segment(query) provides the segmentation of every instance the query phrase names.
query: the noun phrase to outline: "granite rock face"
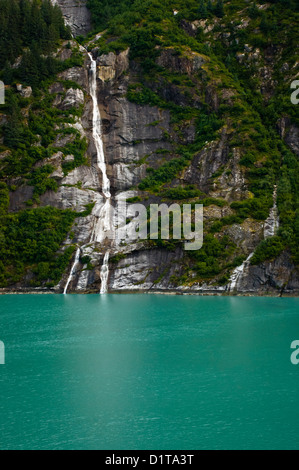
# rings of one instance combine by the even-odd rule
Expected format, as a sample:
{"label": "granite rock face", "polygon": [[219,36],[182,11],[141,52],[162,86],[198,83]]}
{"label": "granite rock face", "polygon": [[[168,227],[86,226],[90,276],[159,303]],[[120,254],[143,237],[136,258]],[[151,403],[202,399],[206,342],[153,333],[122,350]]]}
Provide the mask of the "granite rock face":
{"label": "granite rock face", "polygon": [[[99,292],[101,287],[101,272],[105,252],[110,252],[108,287],[109,292],[145,292],[149,291],[204,294],[275,295],[295,295],[299,293],[299,275],[288,252],[284,252],[273,261],[266,261],[257,266],[248,264],[232,293],[229,288],[229,283],[219,279],[198,283],[192,273],[183,283],[184,271],[183,262],[188,263],[183,248],[178,246],[168,249],[137,239],[127,243],[117,243],[113,240],[106,240],[102,243],[91,240],[105,206],[101,171],[98,164],[93,132],[93,106],[90,87],[91,61],[85,48],[79,48],[84,58],[84,67],[73,67],[59,74],[57,82],[52,84],[49,91],[54,97],[54,106],[65,111],[82,109],[82,113],[61,128],[57,127],[58,134],[53,145],[55,152],[43,164],[50,164],[55,168],[51,176],[58,184],[58,191],[48,191],[40,197],[40,204],[81,212],[93,204],[92,212],[86,217],[77,218],[71,232],[61,248],[62,253],[67,246],[74,245],[81,248],[81,256],[70,285],[70,292]],[[138,184],[148,175],[147,167],[158,168],[168,159],[175,156],[175,149],[178,143],[183,146],[194,142],[196,138],[195,124],[192,120],[178,131],[169,110],[147,105],[140,105],[128,100],[127,92],[136,74],[136,64],[129,61],[129,50],[101,55],[95,48],[91,53],[97,61],[97,97],[101,118],[101,131],[107,174],[111,184],[111,223],[115,226],[119,211],[117,204],[120,199],[139,198]],[[194,186],[212,198],[222,198],[226,204],[222,208],[212,203],[204,208],[204,224],[210,226],[223,218],[234,215],[229,203],[252,197],[246,181],[244,168],[239,163],[241,156],[238,149],[230,146],[231,130],[224,124],[217,139],[207,142],[171,185]],[[264,222],[248,218],[240,223],[227,224],[224,233],[237,248],[239,256],[243,259],[251,254],[269,229]],[[178,56],[169,48],[162,52],[158,59],[158,65],[174,73],[181,71],[189,77],[201,70],[209,59],[198,53],[188,53]],[[84,1],[58,0],[67,21],[71,26],[74,34],[85,34],[90,27],[90,17]],[[63,153],[63,148],[74,141],[75,133],[65,131],[68,126],[87,140],[86,163],[66,173],[63,168],[63,162],[71,164],[75,155]],[[10,211],[16,211],[26,208],[26,202],[32,198],[34,188],[22,186],[10,194]],[[277,124],[282,137],[294,153],[298,154],[298,130],[287,121],[283,119]],[[162,89],[164,100],[171,100],[178,106],[187,106],[188,99],[173,82]],[[215,112],[218,108],[221,96],[210,85],[204,91],[204,99]],[[71,270],[74,257],[54,291],[62,293]],[[234,93],[226,88],[221,94],[229,103]],[[149,194],[147,204],[162,202],[153,194]],[[62,82],[75,82],[79,87],[65,88]],[[68,57],[68,48],[60,50],[61,57]],[[198,25],[194,25],[189,32],[193,34]],[[193,105],[199,107],[200,103],[194,101]],[[125,221],[127,214],[120,214]]]}
{"label": "granite rock face", "polygon": [[62,11],[66,24],[69,25],[71,29],[74,36],[85,35],[91,30],[91,15],[89,10],[87,9],[86,4],[87,0],[52,0],[52,4],[58,4]]}
{"label": "granite rock face", "polygon": [[260,292],[271,295],[279,295],[295,293],[299,291],[299,275],[291,259],[290,253],[284,251],[279,257],[272,261],[266,261],[257,266],[250,266],[247,272],[238,288],[238,293],[250,293],[254,294]]}
{"label": "granite rock face", "polygon": [[[101,269],[105,252],[110,251],[108,288],[110,292],[165,292],[225,295],[292,295],[299,291],[299,277],[289,253],[283,253],[274,261],[265,262],[258,266],[248,265],[232,293],[228,284],[220,285],[214,282],[198,283],[190,278],[183,284],[179,281],[184,272],[182,262],[185,255],[184,250],[179,247],[169,250],[157,247],[138,241],[116,246],[113,241],[91,244],[90,239],[105,202],[102,192],[102,176],[97,165],[96,151],[92,135],[92,110],[89,86],[90,60],[86,51],[82,51],[85,56],[85,68],[75,67],[62,73],[61,78],[77,82],[84,91],[70,89],[59,106],[64,106],[69,102],[74,106],[83,104],[84,108],[82,116],[74,125],[89,142],[87,153],[89,165],[76,168],[64,176],[61,170],[61,157],[59,151],[51,158],[57,168],[52,176],[60,182],[58,192],[49,191],[41,197],[41,204],[49,204],[59,208],[83,211],[87,204],[95,203],[95,208],[89,217],[78,219],[73,229],[73,239],[65,240],[65,247],[74,242],[81,247],[81,255],[90,258],[89,265],[77,264],[69,289],[74,292],[99,292],[101,285]],[[162,161],[158,150],[162,148],[172,152],[177,138],[173,128],[169,111],[153,106],[142,106],[128,101],[126,94],[131,81],[131,66],[128,59],[128,50],[117,54],[111,53],[97,57],[97,72],[98,102],[101,115],[102,135],[107,172],[111,185],[113,215],[115,224],[118,198],[138,196],[138,184],[146,175],[147,164],[157,168]],[[204,224],[232,215],[229,203],[249,197],[245,176],[239,164],[240,156],[237,149],[229,150],[230,131],[224,126],[217,140],[207,143],[182,174],[180,182],[185,185],[194,184],[201,190],[216,198],[222,198],[228,202],[227,206],[219,207],[212,205],[204,208]],[[225,233],[238,247],[240,253],[247,257],[264,237],[265,223],[247,219],[243,223],[228,226]],[[200,67],[201,62],[188,57],[178,64],[167,54],[160,59],[171,67],[185,67],[187,72],[194,67]],[[191,122],[181,138],[186,142],[192,142],[195,136]],[[72,265],[70,265],[56,289],[60,293],[65,285]],[[217,107],[217,98],[211,89],[206,98]],[[215,180],[211,177],[225,166],[228,170]],[[52,86],[52,93],[59,92],[59,84]],[[14,198],[16,207],[21,197],[15,194]],[[173,138],[165,140],[165,134]],[[291,132],[287,127],[286,136]],[[97,49],[92,52],[97,56]],[[154,199],[148,202],[159,202]]]}
{"label": "granite rock face", "polygon": [[277,124],[278,129],[281,136],[293,152],[298,156],[299,156],[299,130],[297,126],[291,123],[289,118],[284,117],[279,120]]}
{"label": "granite rock face", "polygon": [[[169,112],[152,106],[141,106],[128,101],[126,97],[126,92],[130,83],[128,52],[117,54],[109,53],[98,58],[98,99],[102,120],[104,150],[115,206],[117,198],[139,183],[146,175],[146,166],[144,162],[144,155],[148,155],[153,165],[158,164],[156,151],[162,147],[172,150],[172,142],[162,141],[166,131],[170,136],[173,132]],[[110,262],[109,283],[109,292],[143,292],[148,291],[208,294],[229,294],[228,285],[218,286],[213,283],[196,284],[191,278],[186,286],[176,282],[183,273],[182,264],[184,253],[180,247],[172,251],[148,246],[143,243],[129,245],[115,249],[110,247],[112,259],[114,255],[121,254],[120,261]],[[212,196],[225,198],[228,202],[242,199],[248,196],[245,178],[238,164],[240,157],[235,149],[229,159],[229,131],[223,127],[220,139],[207,144],[184,172],[182,182],[186,184],[196,184],[202,191],[209,191]],[[264,263],[260,266],[250,266],[239,283],[236,294],[261,294],[280,295],[281,292],[290,293],[298,289],[298,280],[288,254],[284,254],[273,263]],[[93,162],[91,169],[84,167],[77,168],[61,181],[66,185],[76,186],[76,182],[81,181],[80,189],[76,188],[60,189],[61,193],[54,196],[53,204],[63,208],[70,207],[82,208],[101,191],[101,179]],[[71,286],[72,290],[80,292],[91,292],[100,291],[100,272],[103,259],[103,250],[109,249],[109,245],[104,247],[99,245],[99,254],[95,253],[87,243],[82,252],[92,258],[92,269],[87,270],[80,266]],[[264,223],[247,220],[241,226],[236,224],[228,227],[227,233],[246,255],[252,251],[263,237]],[[204,209],[204,218],[207,222],[231,215],[231,210],[228,206],[221,208],[212,205]],[[84,226],[80,226],[75,229],[77,242],[87,242],[89,232],[93,226],[92,215]],[[210,182],[211,176],[223,166],[228,164],[230,169],[228,175],[220,177],[217,185],[213,187]],[[62,289],[66,279],[67,273],[57,288]],[[91,161],[94,162],[94,150],[91,142]],[[189,58],[185,64],[188,70],[191,66]],[[91,128],[87,126],[86,132],[90,136]],[[85,124],[91,125],[91,120],[86,120]],[[132,190],[130,196],[139,193]],[[171,68],[177,66],[171,62]]]}

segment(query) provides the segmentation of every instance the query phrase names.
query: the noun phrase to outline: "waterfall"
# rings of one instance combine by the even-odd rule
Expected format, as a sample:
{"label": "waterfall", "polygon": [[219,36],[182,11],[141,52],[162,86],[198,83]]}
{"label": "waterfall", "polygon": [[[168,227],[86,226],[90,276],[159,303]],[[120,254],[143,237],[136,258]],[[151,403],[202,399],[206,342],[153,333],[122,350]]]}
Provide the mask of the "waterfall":
{"label": "waterfall", "polygon": [[96,148],[97,154],[97,163],[102,173],[103,177],[103,186],[102,190],[104,195],[106,199],[111,199],[110,188],[110,182],[107,176],[105,159],[103,145],[102,134],[101,117],[98,105],[97,94],[97,67],[96,60],[94,60],[91,53],[88,53],[91,61],[91,74],[90,91],[93,103],[93,132],[92,132]]}
{"label": "waterfall", "polygon": [[231,275],[230,280],[228,286],[228,290],[229,292],[234,290],[237,289],[238,285],[240,281],[243,277],[245,273],[246,269],[249,266],[250,262],[251,257],[252,259],[253,253],[251,253],[243,263],[235,269]]}
{"label": "waterfall", "polygon": [[[112,219],[111,214],[112,212],[110,186],[110,181],[107,174],[102,135],[102,130],[101,117],[98,104],[97,93],[97,64],[91,53],[88,53],[91,62],[90,73],[90,93],[93,105],[92,134],[96,148],[97,166],[100,170],[102,175],[102,190],[105,200],[104,205],[97,203],[94,208],[93,213],[95,221],[92,231],[89,243],[103,242],[113,229]],[[109,267],[109,257],[110,253],[108,250],[103,257],[103,263],[100,274],[101,282],[101,294],[106,293],[108,289]],[[80,257],[80,248],[78,248],[70,274],[63,293],[66,294],[70,282],[73,276]],[[84,275],[79,281],[79,287],[84,287],[87,281],[87,275]],[[81,248],[84,249],[85,245]]]}
{"label": "waterfall", "polygon": [[277,205],[277,187],[275,184],[274,188],[273,197],[273,202],[274,200],[273,206],[270,210],[270,212],[269,217],[265,220],[264,229],[264,238],[267,238],[275,235],[279,227],[279,219]]}
{"label": "waterfall", "polygon": [[81,249],[79,247],[76,252],[75,258],[66,284],[64,290],[63,294],[67,294],[68,287],[70,283],[75,272],[76,267],[79,262]]}
{"label": "waterfall", "polygon": [[101,289],[100,293],[103,294],[107,292],[108,288],[108,284],[109,268],[109,252],[108,250],[105,254],[102,267],[101,270],[100,276],[101,280]]}
{"label": "waterfall", "polygon": [[[93,125],[92,134],[96,148],[97,158],[97,165],[102,174],[102,191],[106,200],[103,206],[99,210],[96,206],[94,213],[98,221],[94,225],[93,231],[91,237],[91,242],[102,242],[108,235],[112,228],[111,217],[111,204],[110,181],[107,175],[107,171],[106,166],[102,136],[102,125],[100,112],[98,104],[97,91],[97,64],[90,52],[88,54],[91,61],[90,88],[90,92],[93,104]],[[109,251],[105,253],[101,270],[101,294],[106,293],[108,289],[109,265]]]}
{"label": "waterfall", "polygon": [[[273,195],[273,206],[270,210],[269,217],[265,220],[264,229],[264,239],[269,237],[274,236],[279,226],[279,219],[277,205],[277,187],[275,184]],[[251,253],[245,261],[233,271],[230,277],[228,288],[229,292],[234,290],[238,288],[238,286],[244,275],[252,257],[254,253]]]}

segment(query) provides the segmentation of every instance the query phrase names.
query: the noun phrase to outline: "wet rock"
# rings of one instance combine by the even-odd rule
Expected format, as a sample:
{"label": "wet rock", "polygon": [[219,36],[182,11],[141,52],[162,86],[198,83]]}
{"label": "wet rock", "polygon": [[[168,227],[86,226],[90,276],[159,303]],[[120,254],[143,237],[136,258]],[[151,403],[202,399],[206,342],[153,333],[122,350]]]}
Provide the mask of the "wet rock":
{"label": "wet rock", "polygon": [[[88,78],[88,72],[87,67],[72,67],[60,73],[58,76],[61,80],[69,81],[73,81],[75,82],[87,92],[88,92],[89,87]],[[87,58],[87,53],[85,50],[85,54]]]}
{"label": "wet rock", "polygon": [[21,186],[14,191],[10,192],[9,211],[13,212],[17,212],[24,209],[28,208],[27,204],[25,203],[30,200],[32,200],[31,199],[33,195],[33,190],[34,188],[30,186]]}
{"label": "wet rock", "polygon": [[84,104],[84,95],[83,90],[70,88],[67,91],[64,99],[60,105],[60,109],[64,110],[68,110],[74,107],[75,108],[80,108],[78,107]]}
{"label": "wet rock", "polygon": [[73,134],[58,134],[53,144],[51,145],[55,148],[60,148],[64,147],[75,139],[75,135]]}
{"label": "wet rock", "polygon": [[119,78],[129,67],[129,48],[128,50],[123,51],[118,54],[112,53],[102,55],[97,59],[98,69],[98,78],[103,82]]}
{"label": "wet rock", "polygon": [[185,73],[191,75],[201,69],[204,64],[209,60],[206,56],[192,51],[187,48],[183,51],[179,53],[174,49],[169,48],[167,49],[163,49],[160,55],[157,60],[157,64],[172,71],[176,71],[181,73]]}
{"label": "wet rock", "polygon": [[296,270],[290,254],[286,251],[284,252],[273,261],[266,261],[257,266],[251,266],[249,267],[247,276],[243,279],[239,287],[239,292],[256,292],[262,294],[274,294],[279,295],[299,292],[299,275],[297,270]]}
{"label": "wet rock", "polygon": [[32,90],[31,86],[27,86],[25,87],[21,84],[17,84],[16,86],[17,90],[23,98],[30,98],[32,95]]}
{"label": "wet rock", "polygon": [[74,36],[82,35],[86,35],[91,29],[91,16],[90,12],[86,6],[87,0],[51,0],[53,4],[58,4],[62,11],[65,21],[70,27]]}

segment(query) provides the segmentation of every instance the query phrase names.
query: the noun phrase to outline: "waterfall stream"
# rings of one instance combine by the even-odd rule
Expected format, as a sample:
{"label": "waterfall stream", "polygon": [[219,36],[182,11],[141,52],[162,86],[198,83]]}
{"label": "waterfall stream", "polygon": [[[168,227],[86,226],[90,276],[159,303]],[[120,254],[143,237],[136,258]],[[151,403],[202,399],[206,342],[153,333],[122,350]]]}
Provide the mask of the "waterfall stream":
{"label": "waterfall stream", "polygon": [[[88,54],[91,61],[90,76],[90,92],[93,104],[93,121],[92,134],[96,148],[97,158],[97,165],[102,174],[102,191],[106,200],[103,206],[97,214],[97,222],[94,226],[91,238],[91,242],[101,242],[108,236],[112,226],[111,213],[111,204],[110,181],[107,175],[107,171],[105,159],[102,135],[102,124],[97,95],[97,64],[90,52]],[[100,275],[101,279],[101,294],[106,293],[108,289],[109,265],[109,251],[106,252],[104,257]]]}
{"label": "waterfall stream", "polygon": [[251,257],[254,256],[252,252],[247,258],[241,265],[234,269],[234,270],[231,275],[230,280],[228,287],[229,292],[233,291],[238,288],[238,285],[245,273],[247,267],[249,266]]}
{"label": "waterfall stream", "polygon": [[80,258],[80,254],[81,250],[79,247],[76,252],[74,262],[71,269],[67,282],[65,286],[63,294],[67,294],[67,291],[70,283],[72,279],[75,272],[76,267],[79,262]]}
{"label": "waterfall stream", "polygon": [[101,271],[101,289],[100,293],[103,294],[107,292],[108,288],[108,284],[109,268],[109,252],[108,250],[105,254]]}
{"label": "waterfall stream", "polygon": [[91,53],[88,53],[91,61],[91,69],[90,92],[93,103],[93,130],[92,132],[96,148],[97,154],[97,163],[102,173],[103,177],[103,186],[102,190],[104,195],[106,199],[111,199],[110,188],[110,182],[107,176],[105,159],[102,136],[102,132],[101,117],[98,105],[97,92],[97,67],[96,60],[94,60]]}
{"label": "waterfall stream", "polygon": [[[269,217],[265,220],[264,227],[264,239],[275,235],[279,227],[279,219],[277,205],[277,187],[275,184],[273,194],[273,206],[270,210]],[[250,260],[254,253],[251,253],[245,261],[241,265],[234,269],[230,277],[228,288],[228,292],[236,290],[246,272],[246,270],[250,264]]]}
{"label": "waterfall stream", "polygon": [[264,238],[267,238],[275,235],[279,227],[279,220],[277,204],[277,187],[276,185],[274,186],[273,199],[274,203],[272,208],[270,209],[270,213],[268,218],[265,220],[264,229]]}

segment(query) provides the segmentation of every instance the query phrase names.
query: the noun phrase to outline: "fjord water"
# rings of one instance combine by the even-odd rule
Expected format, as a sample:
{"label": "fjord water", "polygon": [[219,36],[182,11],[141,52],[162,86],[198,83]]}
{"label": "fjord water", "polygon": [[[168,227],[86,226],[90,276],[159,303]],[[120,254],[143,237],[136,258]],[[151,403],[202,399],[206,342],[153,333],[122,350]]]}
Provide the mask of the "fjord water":
{"label": "fjord water", "polygon": [[299,449],[299,366],[291,364],[291,342],[299,337],[299,298],[256,298],[109,294],[105,295],[16,295],[0,296],[0,339],[5,343],[6,363],[0,367],[0,449],[93,449],[116,450],[274,449]]}

